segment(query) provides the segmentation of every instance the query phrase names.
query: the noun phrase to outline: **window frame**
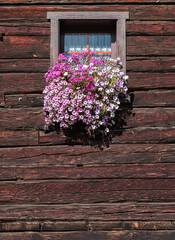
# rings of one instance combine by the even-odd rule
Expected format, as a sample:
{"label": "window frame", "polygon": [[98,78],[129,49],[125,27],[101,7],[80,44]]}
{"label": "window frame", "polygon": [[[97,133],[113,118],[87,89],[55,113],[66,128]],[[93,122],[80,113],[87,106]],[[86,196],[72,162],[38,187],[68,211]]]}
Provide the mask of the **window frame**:
{"label": "window frame", "polygon": [[60,51],[59,47],[61,38],[60,31],[60,21],[65,20],[115,20],[116,22],[116,40],[115,42],[111,44],[111,56],[114,60],[115,59],[119,56],[123,65],[123,70],[126,74],[126,19],[129,19],[129,12],[47,12],[47,19],[50,19],[50,64],[51,68],[56,62]]}

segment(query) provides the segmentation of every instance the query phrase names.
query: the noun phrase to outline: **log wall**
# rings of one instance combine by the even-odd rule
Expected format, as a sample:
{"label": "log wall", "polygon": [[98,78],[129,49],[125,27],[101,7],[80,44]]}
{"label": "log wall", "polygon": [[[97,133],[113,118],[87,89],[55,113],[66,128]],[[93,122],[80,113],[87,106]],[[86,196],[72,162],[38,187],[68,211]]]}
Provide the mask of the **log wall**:
{"label": "log wall", "polygon": [[[0,0],[0,128],[0,240],[31,240],[38,239],[47,240],[51,239],[70,240],[121,240],[125,239],[146,240],[171,240],[175,238],[175,90],[175,0],[55,0]],[[113,138],[112,143],[101,151],[100,149],[75,143],[70,146],[66,141],[66,137],[62,134],[58,135],[54,132],[44,134],[44,119],[42,109],[43,102],[42,93],[45,83],[43,76],[49,66],[49,56],[50,24],[46,18],[47,11],[129,11],[131,17],[127,23],[127,73],[129,77],[129,89],[133,99],[133,113],[126,120],[127,125]]]}

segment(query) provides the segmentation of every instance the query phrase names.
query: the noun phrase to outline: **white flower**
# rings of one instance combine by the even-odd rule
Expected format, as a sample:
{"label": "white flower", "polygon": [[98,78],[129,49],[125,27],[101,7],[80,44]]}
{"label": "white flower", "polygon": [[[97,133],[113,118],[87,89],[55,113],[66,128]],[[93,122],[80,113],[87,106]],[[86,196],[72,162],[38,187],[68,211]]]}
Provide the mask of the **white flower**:
{"label": "white flower", "polygon": [[109,128],[106,128],[105,131],[108,132],[109,132]]}
{"label": "white flower", "polygon": [[66,72],[65,71],[64,76],[67,76],[68,74],[68,72]]}
{"label": "white flower", "polygon": [[123,79],[126,80],[129,78],[126,74],[124,77],[123,75]]}

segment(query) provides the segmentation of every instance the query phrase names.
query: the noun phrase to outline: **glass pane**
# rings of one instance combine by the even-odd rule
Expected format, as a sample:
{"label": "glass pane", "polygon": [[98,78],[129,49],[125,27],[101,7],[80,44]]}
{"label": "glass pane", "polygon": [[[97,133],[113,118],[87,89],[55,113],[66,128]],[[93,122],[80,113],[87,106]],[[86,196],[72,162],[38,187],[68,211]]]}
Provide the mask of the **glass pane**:
{"label": "glass pane", "polygon": [[64,35],[64,51],[65,55],[70,55],[72,51],[73,52],[81,52],[86,50],[87,48],[87,34],[75,33],[69,33]]}
{"label": "glass pane", "polygon": [[109,34],[104,34],[101,33],[97,34],[89,34],[89,47],[91,50],[92,51],[98,52],[98,55],[102,55],[106,57],[110,57],[111,55],[111,35]]}

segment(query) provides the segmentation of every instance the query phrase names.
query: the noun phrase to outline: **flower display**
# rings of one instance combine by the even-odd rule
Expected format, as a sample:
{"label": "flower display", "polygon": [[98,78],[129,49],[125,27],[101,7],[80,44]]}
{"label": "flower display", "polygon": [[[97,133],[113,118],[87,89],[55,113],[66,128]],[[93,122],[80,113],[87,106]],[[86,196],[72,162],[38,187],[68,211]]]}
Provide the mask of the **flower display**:
{"label": "flower display", "polygon": [[103,130],[106,134],[110,131],[110,127],[114,124],[115,113],[119,106],[120,105],[119,96],[127,94],[127,81],[128,77],[122,71],[122,64],[119,58],[115,59],[111,59],[102,57],[94,57],[95,53],[85,51],[80,55],[73,54],[72,56],[64,56],[64,54],[59,54],[57,63],[45,73],[46,82],[48,83],[43,92],[44,94],[44,107],[45,121],[47,125],[59,124],[60,128],[64,129],[73,127],[74,124],[79,122],[83,123],[86,131],[90,135],[99,130]]}

